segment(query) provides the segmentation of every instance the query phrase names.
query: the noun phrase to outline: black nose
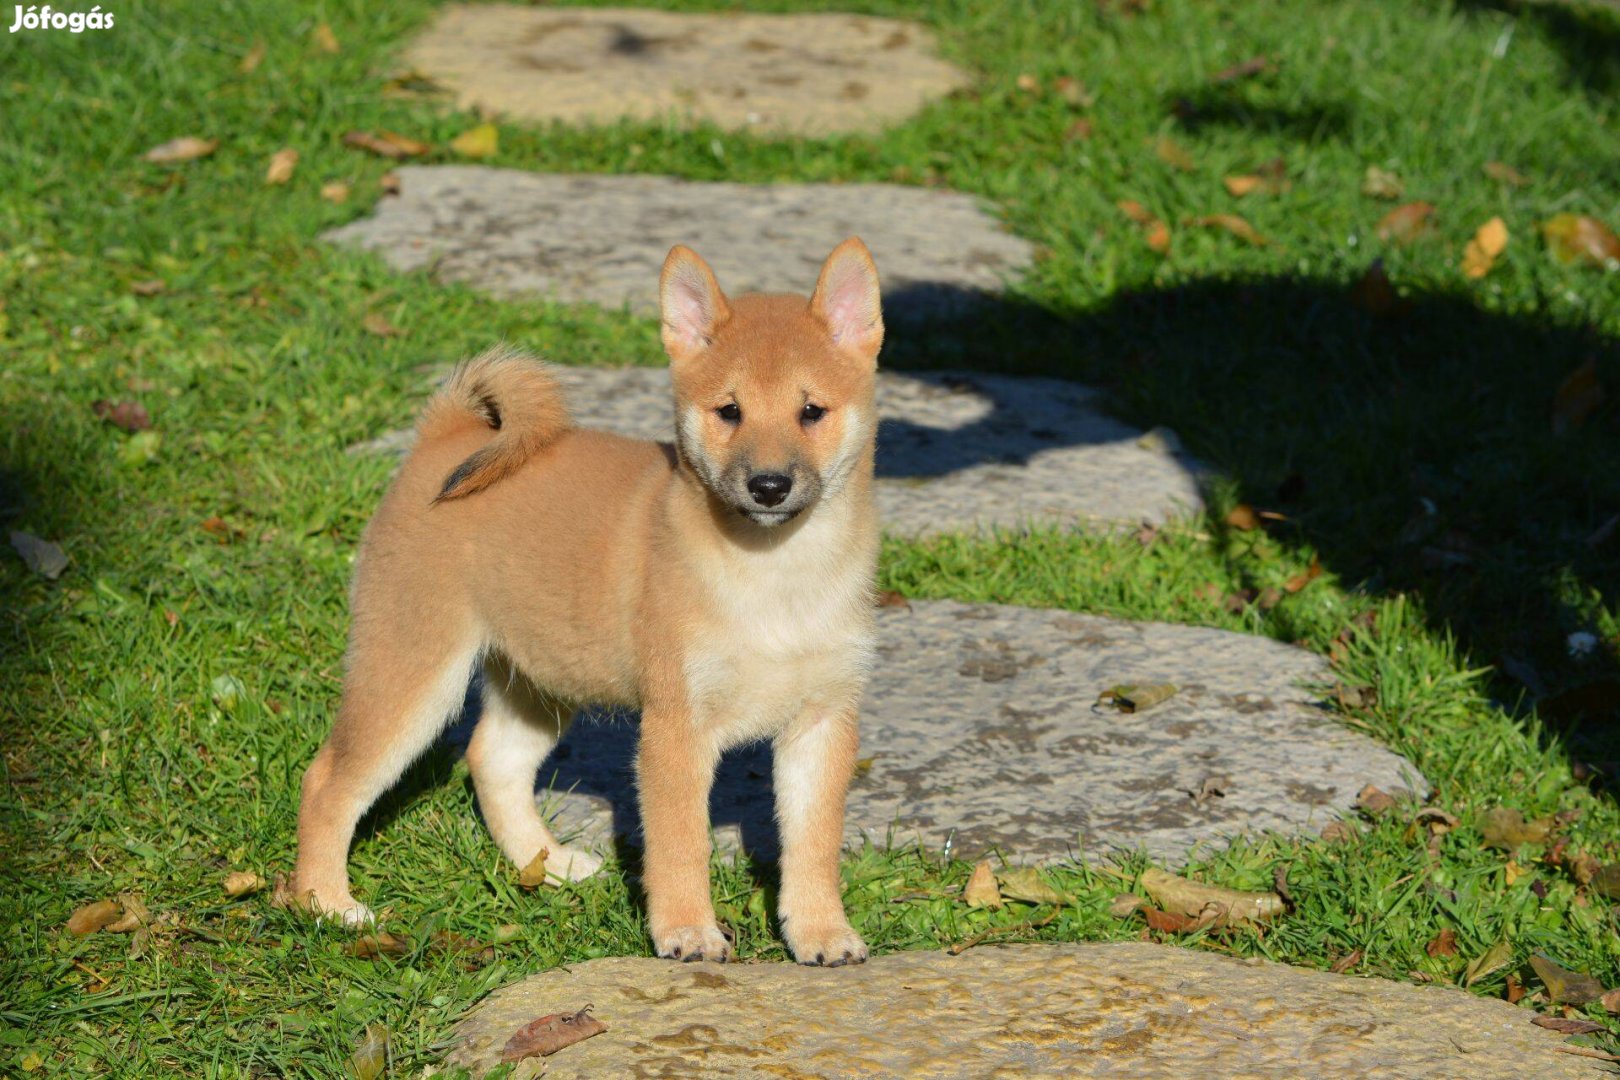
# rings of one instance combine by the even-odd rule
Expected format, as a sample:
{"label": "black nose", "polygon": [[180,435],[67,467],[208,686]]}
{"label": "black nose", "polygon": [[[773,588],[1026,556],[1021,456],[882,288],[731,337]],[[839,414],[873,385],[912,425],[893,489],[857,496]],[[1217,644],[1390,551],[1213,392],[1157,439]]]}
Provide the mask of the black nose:
{"label": "black nose", "polygon": [[783,502],[793,486],[790,476],[779,474],[758,474],[749,479],[746,486],[756,503],[765,507],[773,507]]}

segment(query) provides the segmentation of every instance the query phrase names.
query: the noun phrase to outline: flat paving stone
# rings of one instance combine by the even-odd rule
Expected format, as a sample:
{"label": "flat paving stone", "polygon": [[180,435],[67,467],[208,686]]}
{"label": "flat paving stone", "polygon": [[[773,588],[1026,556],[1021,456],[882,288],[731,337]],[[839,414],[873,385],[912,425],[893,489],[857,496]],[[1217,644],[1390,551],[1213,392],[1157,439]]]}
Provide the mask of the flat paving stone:
{"label": "flat paving stone", "polygon": [[907,118],[929,102],[969,83],[967,73],[937,57],[933,32],[917,23],[853,14],[681,14],[633,8],[598,9],[467,5],[449,7],[405,50],[405,64],[453,90],[462,109],[491,110],[517,120],[601,125],[622,119],[704,121],[726,128],[803,135],[872,132]]}
{"label": "flat paving stone", "polygon": [[1162,945],[1124,943],[1017,945],[975,948],[955,957],[936,951],[889,954],[852,968],[813,969],[784,964],[687,964],[643,958],[597,959],[529,977],[492,993],[460,1026],[450,1062],[480,1073],[496,1065],[509,1035],[531,1019],[592,1004],[607,1031],[544,1059],[545,1076],[558,1080],[589,1077],[854,1078],[1115,1077],[1143,1080],[1238,1077],[1271,1080],[1316,1076],[1347,1080],[1576,1080],[1599,1075],[1595,1062],[1558,1052],[1566,1037],[1534,1026],[1530,1010],[1456,990],[1349,977]]}
{"label": "flat paving stone", "polygon": [[400,271],[430,270],[439,280],[468,284],[500,296],[535,295],[656,315],[658,275],[668,251],[678,242],[693,247],[710,262],[726,292],[810,292],[827,252],[849,235],[860,235],[873,252],[884,284],[885,310],[892,321],[958,314],[996,291],[1032,261],[1033,246],[1003,230],[974,198],[961,193],[885,184],[747,184],[691,181],[661,176],[533,173],[487,166],[402,166],[399,193],[380,200],[373,215],[325,233],[325,240],[376,251]]}
{"label": "flat paving stone", "polygon": [[[972,857],[993,849],[1016,862],[1046,863],[1142,848],[1162,865],[1178,869],[1197,844],[1221,845],[1236,834],[1311,834],[1349,809],[1363,785],[1425,793],[1428,784],[1405,759],[1345,727],[1317,705],[1311,688],[1330,682],[1329,665],[1313,653],[1257,637],[1214,629],[1117,620],[1062,611],[914,600],[909,608],[880,609],[878,660],[862,714],[862,755],[869,763],[851,786],[845,842],[912,842]],[[541,772],[539,799],[561,834],[601,850],[615,834],[638,843],[633,776],[634,731],[628,718],[576,723]],[[733,751],[722,765],[710,805],[717,844],[772,859],[776,853],[769,747],[758,745]],[[1177,683],[1180,693],[1151,710],[1127,715],[1094,702],[1111,685]]]}
{"label": "flat paving stone", "polygon": [[[989,527],[1017,528],[1032,524],[1156,523],[1203,508],[1198,485],[1206,469],[1156,434],[1153,438],[1099,411],[1095,390],[1064,380],[948,372],[911,373],[887,372],[880,375],[877,500],[884,529],[892,535],[916,536]],[[558,368],[557,373],[578,423],[636,438],[673,441],[672,392],[668,368]],[[398,452],[408,447],[414,435],[408,430],[385,435],[353,448],[359,451]]]}

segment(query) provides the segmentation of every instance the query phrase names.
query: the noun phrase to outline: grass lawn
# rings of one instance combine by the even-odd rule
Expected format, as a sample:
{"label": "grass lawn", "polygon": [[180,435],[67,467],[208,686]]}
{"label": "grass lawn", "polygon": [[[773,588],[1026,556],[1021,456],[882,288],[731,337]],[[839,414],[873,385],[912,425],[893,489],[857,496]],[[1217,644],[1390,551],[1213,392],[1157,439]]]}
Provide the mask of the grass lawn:
{"label": "grass lawn", "polygon": [[[1465,965],[1505,941],[1511,954],[1471,983],[1475,993],[1539,992],[1532,953],[1620,984],[1617,909],[1582,880],[1577,855],[1620,862],[1614,764],[1620,756],[1620,529],[1620,366],[1620,274],[1554,260],[1536,229],[1555,213],[1589,214],[1620,229],[1620,23],[1609,8],[1372,0],[1306,6],[1266,0],[949,0],[838,5],[926,19],[978,85],[882,137],[786,142],[641,124],[588,132],[501,127],[497,164],[530,169],[651,172],[734,180],[879,180],[939,184],[983,195],[1043,257],[984,327],[893,343],[887,361],[1072,375],[1105,387],[1126,420],[1171,428],[1226,476],[1208,516],[1150,537],[1055,533],[886,545],[883,582],[910,595],[981,599],[1229,627],[1328,652],[1346,686],[1371,687],[1342,717],[1412,758],[1460,825],[1432,843],[1406,804],[1339,844],[1258,841],[1205,857],[1191,872],[1218,884],[1267,888],[1284,867],[1297,909],[1264,931],[1182,936],[1186,945],[1395,979],[1462,982]],[[652,322],[586,308],[492,301],[314,243],[317,232],[366,212],[390,165],[341,144],[345,130],[388,127],[442,145],[478,121],[429,96],[389,92],[395,47],[431,14],[428,3],[231,1],[117,5],[113,31],[0,37],[0,509],[7,527],[61,542],[72,564],[54,583],[0,557],[0,717],[3,721],[0,1075],[264,1077],[338,1075],[367,1024],[387,1025],[392,1077],[433,1064],[454,1020],[492,986],[568,961],[649,951],[630,867],[569,889],[524,893],[475,818],[464,765],[442,752],[415,769],[355,846],[356,894],[386,908],[406,955],[362,960],[347,935],[271,908],[267,892],[227,899],[225,873],[290,869],[298,776],[325,733],[337,693],[351,555],[391,466],[343,447],[408,421],[428,387],[424,369],[504,338],[566,363],[660,363]],[[1049,909],[968,910],[957,895],[971,867],[913,851],[867,850],[846,862],[850,914],[876,951],[940,947],[1003,926],[1011,939],[1116,940],[1150,932],[1105,910],[1139,868],[1061,867],[1049,877],[1078,899],[1035,930]],[[784,960],[770,921],[769,870],[716,865],[721,917],[738,928],[743,958]],[[66,934],[75,907],[117,893],[137,893],[159,921],[147,935]],[[1496,806],[1560,818],[1562,844],[1490,849],[1477,825]],[[1375,226],[1394,206],[1419,199],[1436,206],[1432,234],[1408,245],[1382,241]],[[1489,275],[1463,275],[1464,244],[1493,215],[1512,237]],[[94,400],[139,400],[153,416],[156,448],[96,418]],[[142,162],[150,146],[184,134],[221,140],[214,155],[175,167]],[[1221,181],[1282,157],[1289,190],[1233,197]],[[1589,361],[1611,397],[1585,417],[1561,383]],[[1171,229],[1168,255],[1153,251],[1117,202],[1135,199]],[[303,154],[290,184],[265,184],[269,156],[289,145]],[[1397,202],[1361,193],[1368,165],[1399,175]],[[1284,515],[1265,531],[1226,524],[1238,502]],[[1269,242],[1258,246],[1196,218],[1240,214]],[[443,948],[439,930],[494,945],[493,958]],[[1354,288],[1378,258],[1399,297]],[[1216,75],[1259,54],[1267,70],[1225,81]],[[1296,593],[1279,589],[1316,559],[1324,572]],[[342,206],[319,195],[331,180],[353,188]],[[1517,169],[1523,185],[1486,175],[1492,161]],[[340,49],[314,43],[324,21]]]}

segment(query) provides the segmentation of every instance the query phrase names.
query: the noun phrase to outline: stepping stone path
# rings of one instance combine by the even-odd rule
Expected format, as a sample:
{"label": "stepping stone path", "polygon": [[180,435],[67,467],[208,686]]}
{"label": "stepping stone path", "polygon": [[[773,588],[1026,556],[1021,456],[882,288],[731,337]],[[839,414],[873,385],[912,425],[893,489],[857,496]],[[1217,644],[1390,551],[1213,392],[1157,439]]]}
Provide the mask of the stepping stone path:
{"label": "stepping stone path", "polygon": [[537,173],[477,166],[410,166],[398,168],[399,194],[382,198],[373,216],[325,233],[327,241],[378,251],[398,270],[430,269],[441,281],[466,283],[499,296],[536,295],[655,315],[659,273],[667,253],[677,242],[693,247],[711,263],[724,290],[810,293],[826,254],[845,237],[859,234],[873,251],[884,285],[885,309],[892,321],[959,313],[997,290],[1032,261],[1033,245],[1004,231],[970,195],[889,184],[746,184],[690,181],[658,176]]}
{"label": "stepping stone path", "polygon": [[[1193,845],[1271,831],[1294,835],[1318,830],[1348,809],[1363,785],[1425,791],[1428,785],[1407,761],[1332,719],[1300,684],[1329,682],[1328,664],[1313,653],[1262,638],[1207,628],[1129,622],[1061,611],[916,600],[907,608],[880,608],[877,666],[862,716],[862,752],[868,763],[852,785],[845,841],[910,842],[973,857],[992,849],[1017,862],[1051,862],[1141,847],[1163,865],[1178,869]],[[576,723],[542,771],[540,800],[561,834],[602,850],[614,833],[636,840],[632,731],[626,722]],[[718,844],[772,858],[776,852],[769,747],[758,745],[728,754],[714,790],[710,810]],[[1129,715],[1094,702],[1113,685],[1175,682],[1181,692],[1152,709]]]}
{"label": "stepping stone path", "polygon": [[707,121],[724,128],[813,135],[876,131],[911,115],[927,103],[967,84],[967,73],[936,57],[932,32],[914,23],[854,14],[680,14],[638,9],[568,9],[481,5],[449,7],[406,51],[406,65],[455,91],[461,109],[493,111],[520,120],[599,124],[622,119]]}
{"label": "stepping stone path", "polygon": [[938,950],[884,955],[854,968],[812,969],[786,964],[685,964],[642,958],[599,959],[540,974],[494,992],[462,1022],[450,1062],[480,1073],[496,1065],[508,1037],[529,1020],[592,1003],[608,1030],[544,1059],[547,1078],[619,1077],[794,1078],[1118,1076],[1146,1080],[1216,1077],[1442,1080],[1577,1080],[1598,1075],[1593,1061],[1558,1052],[1566,1037],[1532,1025],[1529,1010],[1452,989],[1356,978],[1160,945],[1126,943],[983,946],[954,957]]}
{"label": "stepping stone path", "polygon": [[[956,372],[906,373],[883,372],[879,385],[880,426],[877,497],[883,526],[890,534],[913,536],[991,526],[1014,528],[1036,522],[1071,524],[1162,522],[1178,512],[1201,509],[1198,462],[1169,449],[1162,437],[1142,438],[1142,433],[1097,410],[1095,391],[1069,381]],[[668,368],[557,368],[572,410],[581,423],[641,439],[673,441],[672,393]],[[378,451],[402,450],[411,443],[411,431],[388,434],[355,449]]]}

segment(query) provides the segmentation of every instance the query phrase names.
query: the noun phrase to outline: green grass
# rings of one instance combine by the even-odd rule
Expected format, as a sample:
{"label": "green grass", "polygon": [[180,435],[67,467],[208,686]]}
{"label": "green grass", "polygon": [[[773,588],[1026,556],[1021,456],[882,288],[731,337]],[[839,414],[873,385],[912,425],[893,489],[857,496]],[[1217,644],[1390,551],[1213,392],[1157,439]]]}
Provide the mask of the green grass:
{"label": "green grass", "polygon": [[[1506,937],[1515,959],[1472,989],[1498,995],[1535,950],[1620,984],[1620,937],[1611,905],[1529,849],[1510,859],[1484,846],[1474,822],[1499,802],[1533,815],[1576,810],[1567,848],[1615,862],[1620,810],[1577,762],[1613,763],[1620,655],[1620,539],[1587,541],[1620,506],[1620,411],[1611,403],[1561,437],[1548,424],[1555,387],[1589,357],[1612,393],[1620,386],[1620,275],[1558,265],[1535,236],[1535,223],[1566,209],[1620,225],[1619,27],[1612,15],[1554,7],[1360,0],[1310,7],[1262,1],[1081,4],[843,3],[928,19],[977,84],[882,137],[786,142],[644,124],[587,132],[502,127],[499,165],[533,169],[647,171],[702,178],[933,182],[984,195],[1043,257],[984,325],[891,343],[888,361],[1074,375],[1107,388],[1120,416],[1170,427],[1226,476],[1209,515],[1153,539],[1060,533],[886,545],[884,583],[912,595],[986,599],[1221,626],[1302,643],[1333,656],[1340,680],[1379,691],[1342,718],[1412,757],[1462,824],[1430,854],[1406,806],[1342,846],[1260,840],[1201,857],[1192,872],[1222,884],[1260,888],[1285,866],[1298,910],[1264,932],[1196,936],[1188,944],[1323,968],[1359,950],[1358,974],[1456,981],[1465,962]],[[348,128],[388,127],[442,143],[475,122],[433,100],[385,96],[393,48],[429,15],[429,5],[242,1],[119,7],[113,32],[0,38],[0,508],[8,525],[62,542],[73,565],[52,584],[1,558],[0,705],[4,750],[0,1075],[333,1076],[368,1022],[388,1024],[396,1077],[436,1061],[452,1021],[491,986],[567,961],[648,950],[631,876],[620,868],[570,890],[522,893],[473,814],[463,766],[442,754],[415,770],[353,853],[358,894],[382,903],[414,951],[380,962],[349,957],[347,935],[220,892],[227,870],[289,867],[298,775],[324,734],[337,690],[350,558],[390,466],[344,455],[345,445],[406,422],[427,388],[424,369],[504,337],[566,363],[659,362],[655,326],[626,315],[536,302],[498,303],[314,243],[318,231],[365,213],[388,166],[340,145]],[[970,867],[916,852],[868,850],[846,863],[850,912],[877,951],[937,946],[1046,917],[1047,910],[968,911],[955,895]],[[1021,937],[1100,941],[1144,932],[1104,910],[1138,866],[1054,870],[1077,903]],[[716,865],[716,890],[746,958],[784,959],[770,922],[768,871]],[[1373,226],[1390,207],[1358,192],[1366,165],[1391,169],[1439,211],[1437,236],[1408,248],[1383,244]],[[67,937],[61,926],[77,904],[129,890],[168,919],[142,950],[122,936]],[[91,401],[134,397],[150,407],[162,443],[148,464],[121,463],[126,436],[94,419]],[[1402,318],[1374,318],[1350,303],[1347,288],[1377,256],[1411,307]],[[1459,273],[1462,243],[1492,214],[1513,233],[1500,265],[1480,283]],[[1282,155],[1294,185],[1285,196],[1231,199],[1219,179]],[[175,169],[140,162],[149,146],[186,133],[222,139],[217,155]],[[1114,203],[1138,199],[1173,226],[1172,254],[1155,256]],[[1282,586],[1316,556],[1326,573],[1273,606],[1227,609],[1228,594]],[[1089,109],[1017,88],[1020,74],[1079,77],[1096,98]],[[439,929],[502,944],[479,971],[430,944]],[[1239,212],[1274,243],[1258,248],[1184,221]],[[1230,530],[1221,518],[1239,500],[1287,514],[1270,533]],[[268,155],[290,144],[304,157],[286,189],[262,183]],[[1224,86],[1209,76],[1260,52],[1277,59],[1273,72]],[[1152,145],[1167,134],[1193,155],[1191,173],[1163,164]],[[1505,188],[1480,170],[1500,159],[1533,179]],[[1582,629],[1601,640],[1591,657],[1572,659],[1564,639]],[[308,42],[325,19],[344,47],[329,57]],[[1459,954],[1430,958],[1423,946],[1449,927]],[[228,708],[209,689],[227,674],[245,688]],[[326,180],[354,185],[344,207],[319,199]],[[361,328],[374,310],[403,331],[382,339]],[[227,544],[199,526],[217,515],[241,533]],[[256,39],[269,49],[252,75],[237,67]],[[138,298],[129,285],[155,277],[166,291]],[[1083,110],[1093,138],[1065,136]]]}

